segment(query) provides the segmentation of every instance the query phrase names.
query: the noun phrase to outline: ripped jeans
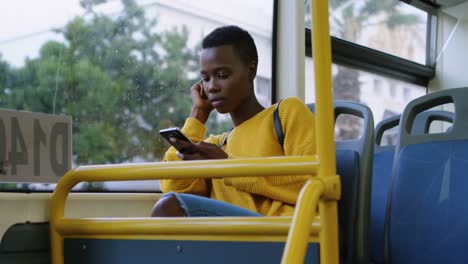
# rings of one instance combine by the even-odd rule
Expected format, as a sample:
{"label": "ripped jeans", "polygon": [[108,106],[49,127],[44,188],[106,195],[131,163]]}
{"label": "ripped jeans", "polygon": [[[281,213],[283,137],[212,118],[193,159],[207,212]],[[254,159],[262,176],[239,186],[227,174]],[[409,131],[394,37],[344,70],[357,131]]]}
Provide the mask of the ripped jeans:
{"label": "ripped jeans", "polygon": [[195,195],[171,192],[170,192],[163,195],[163,197],[170,196],[175,196],[181,208],[185,213],[186,216],[193,217],[220,216],[264,216],[256,212],[251,211],[235,205],[213,199]]}

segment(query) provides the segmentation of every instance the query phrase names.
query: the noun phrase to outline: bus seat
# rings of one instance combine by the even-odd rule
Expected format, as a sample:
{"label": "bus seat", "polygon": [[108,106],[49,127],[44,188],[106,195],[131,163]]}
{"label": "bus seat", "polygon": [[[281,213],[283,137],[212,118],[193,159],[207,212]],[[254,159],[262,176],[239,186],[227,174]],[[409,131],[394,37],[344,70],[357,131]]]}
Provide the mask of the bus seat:
{"label": "bus seat", "polygon": [[[400,125],[393,168],[394,173],[392,180],[385,226],[386,237],[385,252],[385,263],[458,263],[468,259],[468,252],[465,248],[468,241],[468,230],[466,226],[468,211],[466,204],[466,187],[468,183],[468,179],[465,172],[468,167],[468,88],[456,88],[437,92],[415,99],[408,104],[403,113]],[[427,109],[447,103],[453,103],[455,107],[453,129],[446,133],[424,134],[412,134],[410,130],[417,114]]]}
{"label": "bus seat", "polygon": [[[337,174],[341,176],[342,192],[341,198],[338,204],[340,235],[340,251],[342,263],[369,263],[369,222],[370,200],[371,177],[372,169],[373,147],[374,130],[373,117],[371,110],[366,106],[359,103],[348,101],[338,101],[334,101],[335,121],[339,115],[344,114],[355,116],[363,119],[363,133],[358,139],[348,140],[336,140],[336,150]],[[309,109],[314,112],[315,108],[313,104],[308,104]]]}
{"label": "bus seat", "polygon": [[8,228],[1,240],[0,247],[0,263],[17,264],[50,264],[51,262],[49,227],[49,223],[22,223],[20,224],[16,224]]}
{"label": "bus seat", "polygon": [[[371,201],[371,252],[371,262],[379,264],[384,262],[383,254],[384,248],[384,226],[388,195],[392,173],[392,168],[395,150],[395,145],[381,146],[383,135],[386,131],[399,125],[401,115],[396,115],[383,120],[376,126],[375,133],[374,158]],[[453,113],[439,110],[427,110],[416,115],[414,124],[411,129],[413,134],[428,134],[430,126],[433,121],[444,121],[453,123]]]}
{"label": "bus seat", "polygon": [[395,145],[390,145],[382,146],[381,144],[384,132],[392,128],[397,127],[400,121],[400,115],[396,115],[380,121],[375,128],[375,140],[374,151],[373,170],[371,195],[370,230],[370,259],[372,263],[383,263],[383,240],[385,217],[386,207],[391,175],[394,152]]}
{"label": "bus seat", "polygon": [[425,134],[429,133],[430,126],[433,121],[444,121],[449,123],[453,123],[454,115],[454,113],[446,111],[440,110],[428,110],[420,113],[415,117],[414,124],[411,130],[413,134]]}
{"label": "bus seat", "polygon": [[[117,264],[140,263],[185,264],[193,263],[210,264],[227,264],[250,263],[263,264],[280,263],[284,247],[284,242],[222,241],[172,240],[163,239],[159,240],[137,239],[98,239],[76,238],[65,238],[64,243],[64,263],[69,264]],[[305,256],[304,263],[312,263],[316,264],[320,263],[319,256],[319,246],[315,243],[310,243]],[[85,250],[82,249],[85,244]]]}

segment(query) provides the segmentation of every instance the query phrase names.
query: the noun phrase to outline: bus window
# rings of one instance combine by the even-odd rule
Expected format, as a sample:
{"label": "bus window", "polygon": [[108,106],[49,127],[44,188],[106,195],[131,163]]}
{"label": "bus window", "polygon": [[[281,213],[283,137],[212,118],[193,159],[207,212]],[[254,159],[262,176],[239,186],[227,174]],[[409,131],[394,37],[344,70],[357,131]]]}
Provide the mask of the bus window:
{"label": "bus window", "polygon": [[[199,79],[198,66],[198,54],[201,38],[216,27],[229,24],[239,25],[250,32],[258,46],[259,62],[256,84],[257,93],[265,106],[271,104],[271,91],[273,0],[252,1],[248,0],[230,2],[211,0],[192,1],[180,0],[83,1],[77,0],[70,1],[52,0],[38,2],[21,0],[2,4],[1,24],[10,26],[0,28],[0,108],[69,116],[72,120],[72,167],[91,164],[104,164],[160,161],[169,145],[158,135],[158,129],[175,126],[181,126],[190,110],[191,102],[189,90],[192,84]],[[78,185],[76,190],[153,191],[160,189],[157,181],[148,182],[102,183],[86,183]],[[217,133],[228,130],[232,125],[225,116],[213,112],[207,124],[209,133]],[[55,184],[0,183],[0,190],[52,190]]]}
{"label": "bus window", "polygon": [[[373,113],[375,124],[388,117],[401,113],[408,102],[426,93],[428,81],[435,75],[434,65],[430,65],[435,43],[427,42],[428,36],[435,33],[430,25],[435,11],[428,6],[423,10],[407,4],[399,0],[381,1],[353,0],[349,1],[329,1],[329,9],[330,29],[332,37],[332,58],[334,62],[332,67],[334,100],[348,100],[360,102],[370,107]],[[307,47],[310,43],[310,1],[306,1],[305,12],[306,39],[305,82],[306,87],[313,87],[313,71],[312,54]],[[359,123],[349,120],[337,123],[336,137],[347,139],[358,134]],[[306,103],[315,101],[313,89],[305,89]],[[355,131],[349,132],[352,127]]]}
{"label": "bus window", "polygon": [[[391,116],[401,113],[408,102],[425,94],[427,89],[421,86],[405,82],[384,76],[335,64],[332,67],[332,75],[334,99],[339,100],[349,100],[363,103],[371,108],[374,118],[375,125],[382,120]],[[313,87],[313,66],[311,58],[306,58],[306,87]],[[306,102],[314,102],[313,91],[307,88],[306,93]],[[343,127],[343,131],[347,130]]]}
{"label": "bus window", "polygon": [[[426,64],[426,46],[428,14],[424,11],[398,0],[383,1],[343,0],[329,1],[329,10],[330,32],[332,36],[387,53],[422,64]],[[306,27],[311,29],[310,20],[310,9],[307,4],[305,19]]]}

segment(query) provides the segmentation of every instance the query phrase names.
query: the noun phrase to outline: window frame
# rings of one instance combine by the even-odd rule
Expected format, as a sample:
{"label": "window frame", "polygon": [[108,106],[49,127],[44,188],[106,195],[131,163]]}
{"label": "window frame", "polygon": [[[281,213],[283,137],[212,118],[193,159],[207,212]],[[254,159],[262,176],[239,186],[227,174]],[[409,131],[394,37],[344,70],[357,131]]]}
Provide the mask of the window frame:
{"label": "window frame", "polygon": [[278,32],[278,5],[279,7],[278,1],[280,0],[273,0],[273,4],[272,35],[272,53],[271,78],[271,104],[273,104],[277,102],[277,95],[278,97],[277,88],[277,51],[276,53],[278,46],[277,40]]}
{"label": "window frame", "polygon": [[[428,18],[426,37],[426,63],[424,65],[399,57],[373,49],[332,36],[331,37],[332,63],[346,66],[396,79],[426,87],[426,93],[429,82],[435,75],[436,40],[437,30],[437,10],[438,6],[424,0],[417,0],[409,1],[399,0],[427,12]],[[307,57],[312,57],[311,42],[312,44],[311,29],[305,27],[305,53]]]}

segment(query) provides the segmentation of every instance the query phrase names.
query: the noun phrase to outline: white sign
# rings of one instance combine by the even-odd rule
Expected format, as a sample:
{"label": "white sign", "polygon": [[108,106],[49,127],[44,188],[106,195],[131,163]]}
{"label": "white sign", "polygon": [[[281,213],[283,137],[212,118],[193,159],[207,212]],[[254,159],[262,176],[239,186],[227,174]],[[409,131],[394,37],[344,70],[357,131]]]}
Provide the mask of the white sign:
{"label": "white sign", "polygon": [[52,115],[22,111],[6,110],[0,109],[0,182],[44,182],[51,183],[55,182],[71,168],[72,139],[71,134],[71,117],[66,116]]}

